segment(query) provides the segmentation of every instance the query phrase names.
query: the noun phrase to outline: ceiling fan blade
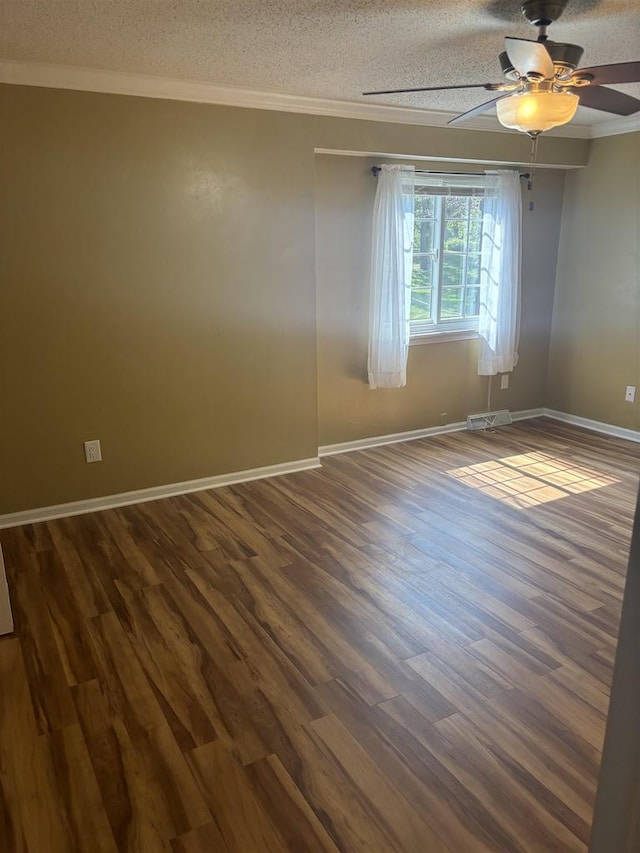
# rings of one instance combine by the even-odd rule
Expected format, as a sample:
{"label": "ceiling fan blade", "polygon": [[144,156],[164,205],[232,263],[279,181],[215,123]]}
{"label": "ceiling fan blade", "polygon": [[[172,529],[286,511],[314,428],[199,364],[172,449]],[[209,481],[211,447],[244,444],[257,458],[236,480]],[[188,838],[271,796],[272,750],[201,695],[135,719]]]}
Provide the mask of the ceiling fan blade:
{"label": "ceiling fan blade", "polygon": [[466,121],[489,110],[500,100],[511,95],[511,93],[507,93],[482,104],[455,117],[446,123],[449,125],[456,125]]}
{"label": "ceiling fan blade", "polygon": [[593,82],[597,85],[604,84],[620,84],[625,83],[640,82],[640,61],[632,62],[617,63],[586,68],[577,69],[576,74],[589,74],[594,78]]}
{"label": "ceiling fan blade", "polygon": [[362,92],[363,96],[404,93],[419,92],[436,91],[457,89],[478,88],[492,88],[493,84],[462,84],[460,85],[453,85],[426,87],[398,89]]}
{"label": "ceiling fan blade", "polygon": [[542,43],[525,39],[506,37],[505,42],[507,55],[513,66],[522,76],[532,73],[541,74],[545,79],[554,77],[555,72],[553,61],[547,50]]}
{"label": "ceiling fan blade", "polygon": [[621,115],[630,115],[640,111],[640,100],[621,92],[592,84],[589,86],[574,88],[570,91],[579,96],[581,106]]}

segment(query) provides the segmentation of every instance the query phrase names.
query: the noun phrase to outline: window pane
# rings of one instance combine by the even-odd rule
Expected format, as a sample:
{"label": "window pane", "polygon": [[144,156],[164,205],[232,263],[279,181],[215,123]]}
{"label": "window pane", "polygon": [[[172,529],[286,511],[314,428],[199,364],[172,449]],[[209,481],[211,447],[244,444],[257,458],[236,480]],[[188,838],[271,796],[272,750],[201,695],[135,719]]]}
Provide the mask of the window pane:
{"label": "window pane", "polygon": [[414,257],[411,284],[412,288],[419,288],[433,285],[432,284],[433,266],[431,256],[421,257]]}
{"label": "window pane", "polygon": [[466,220],[468,216],[470,198],[463,196],[450,196],[445,199],[444,212],[445,220],[454,219],[461,219]]}
{"label": "window pane", "polygon": [[447,195],[447,189],[434,195],[419,192],[415,193],[414,250],[412,284],[411,318],[419,328],[416,333],[424,332],[426,322],[433,325],[434,332],[438,327],[458,329],[476,325],[479,312],[480,273],[484,195],[473,195],[474,189],[466,196],[463,188],[452,189],[452,195]]}
{"label": "window pane", "polygon": [[447,319],[458,318],[462,316],[462,311],[463,287],[453,287],[444,285],[442,289],[441,310],[441,319],[445,320]]}
{"label": "window pane", "polygon": [[433,250],[434,246],[434,220],[415,219],[414,224],[414,252],[428,252]]}
{"label": "window pane", "polygon": [[434,196],[419,194],[414,195],[414,214],[416,218],[433,218],[435,211],[435,200]]}
{"label": "window pane", "polygon": [[483,209],[484,197],[479,196],[475,196],[470,199],[470,205],[469,209],[471,217],[477,219],[482,219],[483,213]]}
{"label": "window pane", "polygon": [[414,199],[415,203],[414,234],[414,251],[411,289],[411,300],[410,319],[414,321],[432,321],[432,290],[436,244],[439,239],[436,229],[436,200],[433,196],[425,194],[416,194]]}
{"label": "window pane", "polygon": [[411,320],[431,320],[431,288],[417,288],[412,290],[412,295],[410,315]]}
{"label": "window pane", "polygon": [[475,317],[479,315],[480,295],[480,291],[479,287],[466,288],[465,299],[465,309],[464,311],[465,317]]}
{"label": "window pane", "polygon": [[476,286],[480,284],[480,254],[469,254],[467,257],[467,261],[466,282],[467,286]]}
{"label": "window pane", "polygon": [[464,259],[464,255],[443,252],[442,279],[443,286],[447,286],[454,285],[458,286],[463,284]]}
{"label": "window pane", "polygon": [[469,228],[469,241],[468,250],[471,252],[480,252],[481,246],[482,219],[475,219],[470,221]]}
{"label": "window pane", "polygon": [[462,252],[466,251],[466,244],[468,227],[466,221],[458,221],[446,220],[445,225],[444,244],[443,248],[444,252]]}

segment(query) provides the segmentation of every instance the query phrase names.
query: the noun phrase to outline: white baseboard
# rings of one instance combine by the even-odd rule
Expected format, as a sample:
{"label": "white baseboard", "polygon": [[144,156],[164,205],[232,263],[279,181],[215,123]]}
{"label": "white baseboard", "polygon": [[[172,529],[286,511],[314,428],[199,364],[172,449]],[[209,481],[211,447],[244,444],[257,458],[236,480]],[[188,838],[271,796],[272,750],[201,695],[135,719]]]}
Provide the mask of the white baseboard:
{"label": "white baseboard", "polygon": [[[459,422],[455,422],[444,425],[415,430],[396,433],[322,446],[317,449],[320,457],[334,455],[396,443],[404,442],[437,435],[467,430],[467,420]],[[541,408],[512,412],[513,422],[541,416],[546,412]]]}
{"label": "white baseboard", "polygon": [[[125,506],[265,478],[314,469],[321,467],[321,457],[361,450],[443,434],[467,430],[467,425],[466,421],[322,446],[318,448],[318,457],[305,459],[216,476],[133,491],[2,515],[0,515],[0,529]],[[537,408],[512,412],[513,422],[544,416],[558,421],[615,437],[640,443],[640,431],[621,427],[546,408]],[[0,635],[6,616],[2,610],[2,568],[0,551]],[[8,610],[8,619],[12,615]]]}
{"label": "white baseboard", "polygon": [[360,450],[368,449],[379,446],[409,441],[435,435],[467,430],[466,422],[457,422],[445,425],[372,437],[328,445],[320,446],[318,450],[319,457],[334,455]]}
{"label": "white baseboard", "polygon": [[[464,421],[417,430],[396,433],[329,445],[320,446],[318,452],[320,457],[373,448],[378,446],[409,441],[426,437],[466,430],[468,424]],[[544,416],[559,421],[608,435],[640,443],[640,431],[609,424],[542,407],[511,412],[513,422]]]}
{"label": "white baseboard", "polygon": [[546,414],[546,410],[543,408],[534,408],[532,409],[522,410],[511,413],[513,422],[544,416]]}
{"label": "white baseboard", "polygon": [[7,514],[0,516],[0,529],[45,521],[161,499],[250,481],[319,468],[321,464],[318,457],[309,458],[199,479],[138,490]]}
{"label": "white baseboard", "polygon": [[640,443],[640,431],[594,420],[551,409],[546,408],[540,413],[547,417],[565,423],[608,435]]}

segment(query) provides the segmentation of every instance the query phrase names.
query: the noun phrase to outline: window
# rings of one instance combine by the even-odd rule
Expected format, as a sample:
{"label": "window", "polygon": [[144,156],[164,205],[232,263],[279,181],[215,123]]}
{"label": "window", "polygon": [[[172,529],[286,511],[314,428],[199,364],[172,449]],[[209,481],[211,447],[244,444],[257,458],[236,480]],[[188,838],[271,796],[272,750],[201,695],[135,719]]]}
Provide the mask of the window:
{"label": "window", "polygon": [[410,323],[412,338],[443,332],[477,331],[480,306],[480,268],[485,176],[455,177],[417,176],[414,197],[415,209]]}

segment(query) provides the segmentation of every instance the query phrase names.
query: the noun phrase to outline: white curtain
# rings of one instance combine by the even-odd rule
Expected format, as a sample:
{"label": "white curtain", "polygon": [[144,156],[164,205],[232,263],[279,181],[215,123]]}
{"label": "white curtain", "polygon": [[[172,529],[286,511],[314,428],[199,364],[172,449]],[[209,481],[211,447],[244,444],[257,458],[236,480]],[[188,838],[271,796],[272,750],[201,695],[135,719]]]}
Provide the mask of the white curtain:
{"label": "white curtain", "polygon": [[487,183],[483,220],[479,330],[480,344],[478,372],[481,376],[512,371],[517,363],[520,328],[521,229],[521,193],[519,172],[510,170],[487,172]]}
{"label": "white curtain", "polygon": [[413,253],[414,200],[415,167],[384,165],[378,175],[378,181],[373,218],[370,303],[368,371],[370,388],[395,388],[405,386],[410,327],[411,282]]}

